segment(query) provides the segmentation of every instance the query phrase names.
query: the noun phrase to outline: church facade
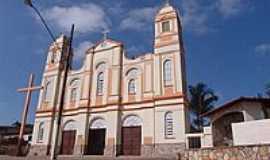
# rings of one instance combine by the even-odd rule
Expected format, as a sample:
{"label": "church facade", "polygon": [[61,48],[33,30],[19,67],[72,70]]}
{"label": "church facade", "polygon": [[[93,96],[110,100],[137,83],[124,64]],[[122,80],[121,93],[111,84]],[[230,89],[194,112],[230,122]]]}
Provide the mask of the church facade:
{"label": "church facade", "polygon": [[48,54],[42,81],[44,88],[40,93],[39,102],[37,108],[31,149],[30,154],[35,155],[47,155],[51,153],[53,149],[57,150],[59,154],[68,155],[79,155],[77,154],[114,156],[121,155],[141,155],[145,156],[162,155],[167,155],[172,153],[176,153],[185,149],[186,133],[189,129],[186,93],[185,56],[182,38],[182,30],[179,13],[171,5],[167,4],[157,12],[154,24],[155,28],[154,39],[154,53],[145,54],[134,59],[130,59],[125,56],[126,52],[122,43],[107,38],[101,41],[86,51],[85,56],[84,63],[81,69],[77,70],[70,69],[68,74],[67,85],[65,86],[65,100],[57,148],[53,148],[55,139],[57,126],[56,117],[59,110],[60,92],[63,85],[63,66],[68,62],[66,61],[68,45],[68,38],[63,35],[58,38],[49,48]]}

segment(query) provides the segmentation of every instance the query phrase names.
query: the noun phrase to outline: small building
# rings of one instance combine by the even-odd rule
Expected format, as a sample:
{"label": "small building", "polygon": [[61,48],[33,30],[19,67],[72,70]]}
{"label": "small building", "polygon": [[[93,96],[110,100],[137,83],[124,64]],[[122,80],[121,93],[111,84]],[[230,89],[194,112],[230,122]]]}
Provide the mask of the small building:
{"label": "small building", "polygon": [[[15,152],[18,141],[19,134],[20,130],[20,123],[17,122],[9,126],[0,126],[0,154],[14,154]],[[31,124],[27,124],[25,128],[25,129],[23,137],[24,141],[23,145],[26,146],[27,146],[32,143],[31,142],[32,137],[33,125]]]}
{"label": "small building", "polygon": [[[241,97],[226,103],[219,107],[202,115],[202,116],[209,117],[210,121],[210,129],[212,130],[212,134],[213,146],[217,147],[220,146],[233,146],[237,144],[236,142],[239,136],[236,135],[242,134],[242,138],[243,136],[243,128],[246,127],[245,131],[248,132],[247,127],[251,125],[251,124],[247,122],[252,122],[252,126],[256,126],[257,134],[261,133],[260,137],[261,141],[254,139],[253,143],[242,142],[243,145],[253,144],[261,144],[269,139],[270,133],[267,137],[266,132],[270,131],[270,127],[265,127],[270,124],[270,120],[268,120],[270,117],[270,99],[265,98],[245,97]],[[244,141],[247,141],[253,135],[247,135]],[[238,133],[237,131],[241,131],[242,133]],[[238,128],[241,127],[242,129]]]}

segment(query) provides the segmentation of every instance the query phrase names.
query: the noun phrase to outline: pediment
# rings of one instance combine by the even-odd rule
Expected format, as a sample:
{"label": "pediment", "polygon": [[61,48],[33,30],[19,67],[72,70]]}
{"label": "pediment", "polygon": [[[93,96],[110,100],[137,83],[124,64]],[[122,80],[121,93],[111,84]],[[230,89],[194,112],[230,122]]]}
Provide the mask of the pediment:
{"label": "pediment", "polygon": [[104,50],[116,47],[122,45],[121,43],[110,39],[105,39],[107,40],[104,40],[96,44],[95,49],[95,51],[102,50]]}

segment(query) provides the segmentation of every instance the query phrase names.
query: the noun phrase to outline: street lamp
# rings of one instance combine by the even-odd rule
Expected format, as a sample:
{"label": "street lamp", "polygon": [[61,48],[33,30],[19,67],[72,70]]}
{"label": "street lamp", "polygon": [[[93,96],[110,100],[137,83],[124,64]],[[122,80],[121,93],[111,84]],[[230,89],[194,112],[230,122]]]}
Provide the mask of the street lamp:
{"label": "street lamp", "polygon": [[45,27],[53,41],[55,42],[55,37],[46,23],[44,19],[38,9],[33,5],[32,0],[24,0],[24,3],[28,6],[34,9],[35,12],[37,13]]}

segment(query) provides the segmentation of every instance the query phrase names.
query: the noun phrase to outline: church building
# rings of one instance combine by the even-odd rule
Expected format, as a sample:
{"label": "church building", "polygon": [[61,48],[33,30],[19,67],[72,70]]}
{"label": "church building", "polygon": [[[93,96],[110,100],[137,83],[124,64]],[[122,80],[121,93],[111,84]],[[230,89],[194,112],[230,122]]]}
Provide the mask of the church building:
{"label": "church building", "polygon": [[[58,153],[62,155],[98,155],[113,156],[126,155],[130,156],[137,155],[146,156],[169,155],[175,154],[185,149],[186,142],[186,133],[189,129],[188,114],[186,91],[185,55],[182,37],[182,30],[180,16],[177,10],[168,3],[157,11],[154,23],[154,44],[153,53],[148,53],[133,59],[127,58],[124,46],[121,42],[106,38],[97,43],[92,47],[85,51],[85,57],[82,67],[78,70],[68,70],[67,86],[63,86],[64,66],[68,63],[66,59],[68,52],[69,38],[62,34],[49,48],[41,85],[45,88],[40,91],[39,101],[37,108],[32,141],[32,146],[30,152],[31,155],[49,155],[56,149]],[[65,87],[65,98],[61,124],[57,145],[54,149],[57,123],[57,116],[59,111],[61,90],[61,87]]]}

